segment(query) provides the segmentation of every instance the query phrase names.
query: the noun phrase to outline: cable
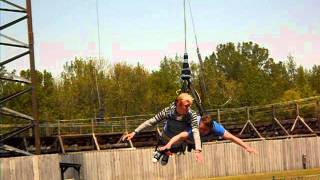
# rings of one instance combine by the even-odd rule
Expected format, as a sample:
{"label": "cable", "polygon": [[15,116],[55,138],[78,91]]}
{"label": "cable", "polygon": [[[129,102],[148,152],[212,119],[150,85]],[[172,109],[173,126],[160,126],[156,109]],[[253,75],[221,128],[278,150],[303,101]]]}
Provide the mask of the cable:
{"label": "cable", "polygon": [[184,33],[185,39],[184,37],[185,43],[184,41],[185,49],[185,54],[187,54],[187,44],[186,46],[187,42],[186,29],[186,6],[185,8],[186,2],[185,1],[187,0],[184,0],[184,5],[183,3],[184,11]]}
{"label": "cable", "polygon": [[190,0],[188,0],[189,5],[189,9],[190,13],[192,26],[196,44],[196,49],[199,62],[200,66],[199,80],[201,91],[202,96],[201,97],[204,101],[205,99],[207,100],[209,105],[211,104],[210,99],[207,95],[206,97],[207,91],[205,82],[204,73],[204,66],[202,58],[200,52],[198,44],[198,40],[196,32],[195,25],[193,17],[191,5]]}
{"label": "cable", "polygon": [[[101,50],[100,35],[100,29],[99,16],[98,1],[99,0],[96,0],[96,10],[97,22],[98,40],[98,59],[100,63],[101,54]],[[97,75],[96,71],[94,69],[95,83],[98,99],[99,106],[99,110],[101,108],[101,104],[100,95],[98,84]]]}
{"label": "cable", "polygon": [[190,0],[188,0],[189,5],[189,9],[191,18],[192,25],[195,38],[196,46],[198,50],[198,40],[196,34],[196,32],[194,22],[192,11],[191,6]]}
{"label": "cable", "polygon": [[96,0],[96,11],[97,23],[97,27],[98,35],[97,33],[98,39],[98,55],[100,61],[101,53],[100,55],[101,51],[100,34],[100,28],[99,15],[98,0]]}

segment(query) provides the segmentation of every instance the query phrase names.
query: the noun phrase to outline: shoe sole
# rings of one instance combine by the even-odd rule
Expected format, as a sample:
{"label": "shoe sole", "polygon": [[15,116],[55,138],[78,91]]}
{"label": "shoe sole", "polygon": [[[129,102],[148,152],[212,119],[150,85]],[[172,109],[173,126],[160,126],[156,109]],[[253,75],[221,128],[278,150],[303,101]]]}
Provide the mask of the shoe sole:
{"label": "shoe sole", "polygon": [[155,163],[157,163],[159,160],[155,158],[152,158],[152,162]]}

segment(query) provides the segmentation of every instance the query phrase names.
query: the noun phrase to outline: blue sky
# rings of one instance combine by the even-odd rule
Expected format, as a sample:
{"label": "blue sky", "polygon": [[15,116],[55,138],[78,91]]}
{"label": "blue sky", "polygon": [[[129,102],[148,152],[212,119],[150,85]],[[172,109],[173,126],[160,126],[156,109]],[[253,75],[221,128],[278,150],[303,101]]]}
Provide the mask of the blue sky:
{"label": "blue sky", "polygon": [[[210,55],[218,43],[252,41],[270,50],[270,56],[277,60],[285,60],[289,54],[293,55],[297,64],[309,68],[316,64],[320,65],[320,19],[320,0],[261,0],[257,1],[251,0],[190,0],[200,48],[203,56]],[[138,0],[134,1],[122,0],[98,0],[101,42],[101,56],[111,64],[123,61],[133,64],[141,63],[149,70],[157,69],[163,56],[183,55],[184,32],[183,27],[183,0],[166,0],[156,1]],[[96,0],[32,0],[33,23],[35,42],[36,67],[40,70],[46,69],[56,76],[61,72],[64,64],[76,56],[89,57],[98,57],[98,45]],[[21,40],[26,40],[26,23],[22,23],[17,27],[12,27],[0,33],[16,37]],[[195,51],[195,45],[189,13],[187,31],[188,51],[191,60],[196,60]],[[1,47],[0,54],[1,60],[6,59],[18,50]],[[0,12],[1,25],[16,17],[13,13]],[[28,66],[21,60],[6,66],[10,68],[22,69]],[[24,6],[24,0],[10,0]],[[0,2],[1,7],[8,7],[5,3]]]}

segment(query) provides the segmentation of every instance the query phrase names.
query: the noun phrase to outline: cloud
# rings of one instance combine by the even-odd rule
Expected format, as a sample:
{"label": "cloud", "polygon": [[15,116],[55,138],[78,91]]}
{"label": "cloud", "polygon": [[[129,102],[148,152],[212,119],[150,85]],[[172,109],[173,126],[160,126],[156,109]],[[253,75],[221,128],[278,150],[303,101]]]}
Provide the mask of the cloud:
{"label": "cloud", "polygon": [[270,50],[270,56],[278,60],[282,61],[286,60],[288,55],[292,55],[294,57],[297,64],[309,68],[316,64],[319,65],[320,63],[320,54],[318,51],[320,48],[320,34],[313,29],[309,28],[308,31],[302,32],[286,27],[282,27],[278,33],[259,35],[252,35],[255,42],[264,46]]}
{"label": "cloud", "polygon": [[[143,64],[146,68],[151,70],[159,68],[160,62],[165,56],[173,58],[177,55],[179,56],[183,56],[184,50],[184,42],[174,42],[168,43],[167,47],[161,48],[155,50],[147,49],[124,49],[122,45],[118,42],[114,42],[112,45],[112,59],[114,63],[120,62],[121,61],[125,61],[129,63],[134,65],[138,63]],[[205,42],[199,44],[200,51],[205,55],[211,54],[216,47],[216,43],[212,42]],[[195,45],[191,45],[194,47],[188,46],[189,59],[196,60],[197,58]]]}
{"label": "cloud", "polygon": [[84,49],[79,49],[79,46],[72,48],[67,48],[66,44],[62,42],[42,42],[44,43],[40,43],[36,50],[35,49],[37,55],[36,59],[39,69],[46,69],[55,74],[61,73],[63,65],[67,62],[65,61],[71,61],[74,57],[78,56],[85,57],[94,56],[98,57],[95,43],[89,42]]}
{"label": "cloud", "polygon": [[120,62],[121,61],[125,61],[129,63],[134,65],[138,63],[139,61],[139,63],[144,65],[144,67],[153,69],[159,66],[160,62],[160,61],[164,56],[164,54],[162,50],[152,50],[148,49],[142,50],[136,49],[126,50],[121,47],[120,43],[115,42],[117,43],[112,43],[112,50],[111,54],[112,58],[111,58],[114,63]]}

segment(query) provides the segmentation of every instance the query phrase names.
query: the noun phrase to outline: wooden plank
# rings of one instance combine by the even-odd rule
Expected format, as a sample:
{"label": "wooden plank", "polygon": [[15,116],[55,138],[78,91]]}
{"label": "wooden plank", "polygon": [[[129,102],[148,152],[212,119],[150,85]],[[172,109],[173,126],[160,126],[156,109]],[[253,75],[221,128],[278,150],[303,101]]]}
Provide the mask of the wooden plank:
{"label": "wooden plank", "polygon": [[37,157],[38,159],[39,177],[40,180],[45,179],[60,180],[60,168],[59,166],[60,158],[58,154],[54,154],[50,155],[42,155]]}
{"label": "wooden plank", "polygon": [[34,178],[33,169],[33,163],[32,159],[36,157],[34,156],[31,156],[27,157],[22,157],[16,160],[19,165],[19,169],[17,169],[19,175],[18,178],[22,180],[36,179]]}
{"label": "wooden plank", "polygon": [[32,158],[33,172],[34,176],[34,180],[40,180],[39,163],[39,157],[41,156],[34,156],[34,158]]}
{"label": "wooden plank", "polygon": [[[194,150],[192,153],[186,152],[186,155],[170,157],[169,162],[166,166],[162,166],[158,163],[152,163],[153,148],[130,149],[122,149],[95,151],[57,155],[47,155],[11,158],[6,158],[0,159],[0,178],[7,180],[41,179],[60,180],[60,173],[59,162],[77,163],[81,164],[80,179],[93,179],[102,180],[125,179],[188,179],[203,178],[232,175],[269,172],[298,169],[302,169],[302,155],[307,154],[307,167],[315,168],[320,166],[320,137],[307,137],[303,138],[282,139],[246,142],[257,150],[258,154],[250,154],[238,145],[229,142],[204,144],[203,149],[204,162],[200,164],[195,161]],[[66,172],[67,178],[79,178],[75,170],[71,169]]]}
{"label": "wooden plank", "polygon": [[10,180],[10,168],[9,163],[10,159],[8,158],[3,158],[1,159],[0,160],[0,179],[3,180],[8,180],[6,179]]}

